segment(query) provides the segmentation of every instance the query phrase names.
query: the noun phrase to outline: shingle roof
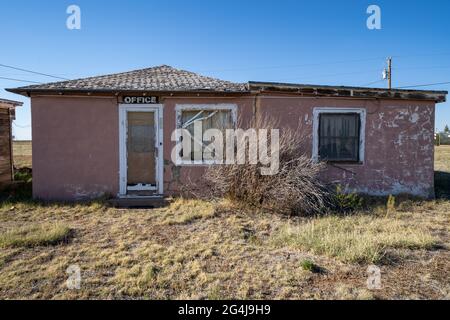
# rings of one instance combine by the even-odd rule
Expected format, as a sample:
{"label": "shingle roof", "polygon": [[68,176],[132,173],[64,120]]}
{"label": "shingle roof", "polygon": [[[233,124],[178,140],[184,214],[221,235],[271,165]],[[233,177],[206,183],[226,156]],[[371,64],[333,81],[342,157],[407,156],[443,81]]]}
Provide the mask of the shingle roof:
{"label": "shingle roof", "polygon": [[278,94],[292,94],[302,96],[317,97],[368,98],[415,100],[428,100],[438,102],[445,102],[448,92],[442,91],[392,89],[337,86],[274,83],[275,82],[261,82],[235,83],[214,78],[204,76],[191,72],[174,68],[166,65],[127,72],[81,79],[35,85],[5,90],[27,96],[33,93],[57,94],[68,93],[84,93],[89,94],[100,93],[145,92],[165,93],[169,92],[190,93],[246,93],[261,93],[266,92]]}
{"label": "shingle roof", "polygon": [[232,92],[242,92],[247,91],[245,84],[235,83],[204,76],[191,72],[174,68],[166,65],[127,72],[81,79],[27,86],[13,89],[15,92],[22,91],[46,91],[50,90],[61,91],[71,90],[110,91],[153,91],[157,92],[174,91],[186,92],[193,91]]}
{"label": "shingle roof", "polygon": [[16,101],[5,99],[0,98],[0,102],[1,104],[5,104],[15,106],[22,106],[23,104],[22,102]]}

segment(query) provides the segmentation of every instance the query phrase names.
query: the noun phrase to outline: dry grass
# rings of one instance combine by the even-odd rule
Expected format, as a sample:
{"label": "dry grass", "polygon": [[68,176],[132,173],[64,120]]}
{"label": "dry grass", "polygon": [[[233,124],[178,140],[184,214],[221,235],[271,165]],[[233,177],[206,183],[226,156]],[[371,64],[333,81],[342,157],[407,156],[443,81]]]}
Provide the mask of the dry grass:
{"label": "dry grass", "polygon": [[310,222],[299,224],[286,224],[274,235],[273,240],[275,244],[282,247],[286,246],[309,251],[314,254],[324,255],[335,257],[344,262],[357,263],[380,263],[394,249],[431,249],[437,245],[437,241],[429,231],[419,225],[411,224],[407,215],[399,216],[393,219],[360,214],[352,216],[344,217],[332,216],[314,219]]}
{"label": "dry grass", "polygon": [[40,224],[35,224],[37,225],[23,226],[8,230],[5,232],[0,234],[0,247],[30,247],[54,245],[64,242],[70,237],[70,228],[61,224],[50,225]]}
{"label": "dry grass", "polygon": [[32,166],[32,148],[31,141],[14,141],[13,143],[14,165],[17,168],[31,168]]}
{"label": "dry grass", "polygon": [[[110,208],[101,203],[70,205],[59,204],[49,205],[28,202],[0,203],[0,234],[14,233],[17,241],[23,241],[31,232],[17,232],[24,226],[54,226],[71,227],[71,239],[54,245],[20,246],[5,246],[0,249],[0,299],[218,299],[222,298],[257,299],[441,299],[450,297],[450,237],[450,200],[428,201],[398,200],[395,207],[390,206],[388,215],[386,205],[349,216],[335,216],[311,218],[287,218],[261,211],[238,208],[227,202],[214,203],[205,201],[178,199],[170,207],[153,210],[127,210]],[[372,291],[367,288],[367,266],[378,261],[382,274],[382,289]],[[81,269],[81,290],[71,290],[66,287],[67,268],[77,264]],[[42,236],[49,228],[44,231],[36,233]]]}
{"label": "dry grass", "polygon": [[450,173],[450,146],[446,145],[441,145],[443,146],[436,147],[435,158],[435,171],[447,172]]}
{"label": "dry grass", "polygon": [[178,199],[173,202],[170,205],[166,210],[166,218],[163,223],[170,225],[174,225],[178,224],[180,225],[192,223],[194,221],[200,219],[206,219],[214,216],[215,212],[214,205],[210,202],[199,200],[194,200]]}
{"label": "dry grass", "polygon": [[[443,298],[447,294],[449,274],[448,240],[450,201],[413,203],[407,212],[394,212],[389,217],[358,215],[351,217],[329,217],[310,219],[288,219],[264,212],[254,213],[236,208],[225,202],[215,204],[202,201],[177,200],[171,207],[154,210],[124,210],[109,208],[99,203],[88,205],[60,205],[18,204],[13,207],[6,205],[0,207],[0,234],[20,226],[37,224],[70,226],[73,230],[71,241],[54,246],[7,246],[0,251],[0,298],[63,299],[126,299],[211,299],[215,298],[323,299],[422,298]],[[369,292],[366,287],[367,265],[376,255],[387,256],[392,260],[384,260],[381,266],[383,274],[383,290]],[[308,229],[314,222],[316,230],[308,247],[299,246],[296,237],[286,239],[286,243],[274,243],[274,239],[280,240],[280,231],[288,227],[295,231]],[[82,271],[82,285],[80,290],[69,290],[65,285],[67,267],[78,264]],[[389,246],[374,252],[371,246],[370,241]],[[434,243],[446,249],[432,249]],[[328,229],[331,235],[323,234]],[[198,208],[199,213],[192,217]]]}

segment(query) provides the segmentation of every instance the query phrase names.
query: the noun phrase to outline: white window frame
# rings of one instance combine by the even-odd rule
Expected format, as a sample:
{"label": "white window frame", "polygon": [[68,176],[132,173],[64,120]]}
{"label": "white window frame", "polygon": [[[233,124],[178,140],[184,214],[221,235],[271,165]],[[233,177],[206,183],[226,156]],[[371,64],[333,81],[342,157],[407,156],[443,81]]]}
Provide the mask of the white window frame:
{"label": "white window frame", "polygon": [[313,136],[312,157],[313,161],[318,162],[319,160],[319,131],[320,115],[328,113],[329,114],[354,113],[359,114],[360,118],[360,129],[359,152],[359,161],[354,164],[363,164],[365,160],[365,141],[366,115],[367,113],[365,108],[354,108],[350,107],[346,108],[338,107],[318,107],[313,109]]}
{"label": "white window frame", "polygon": [[[182,129],[182,111],[199,111],[203,110],[208,111],[231,111],[232,120],[232,124],[233,128],[236,128],[237,120],[237,104],[176,104],[175,108],[176,114],[176,129]],[[193,161],[183,160],[179,155],[183,147],[177,142],[176,149],[176,166],[203,166],[217,164],[217,162],[213,160],[204,160],[200,161],[196,160]],[[180,132],[177,131],[177,141],[180,141],[181,137]]]}
{"label": "white window frame", "polygon": [[[125,198],[130,197],[137,198],[140,196],[127,196],[128,191],[157,191],[157,195],[163,195],[164,191],[164,184],[163,175],[164,171],[163,126],[163,105],[161,104],[142,105],[138,104],[119,104],[119,183],[119,198]],[[127,112],[155,112],[155,118],[156,129],[155,136],[155,146],[157,150],[156,173],[157,184],[156,188],[141,186],[140,185],[130,188],[127,187],[127,149],[126,145],[127,133]]]}

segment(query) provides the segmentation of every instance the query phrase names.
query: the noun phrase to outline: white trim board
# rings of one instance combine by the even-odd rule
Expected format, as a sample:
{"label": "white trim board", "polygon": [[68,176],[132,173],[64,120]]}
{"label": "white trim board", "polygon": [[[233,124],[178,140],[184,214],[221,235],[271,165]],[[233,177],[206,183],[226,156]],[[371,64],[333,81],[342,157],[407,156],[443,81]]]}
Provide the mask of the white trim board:
{"label": "white trim board", "polygon": [[155,112],[155,120],[156,130],[155,145],[157,154],[156,169],[156,176],[157,184],[156,188],[150,188],[146,187],[141,190],[156,190],[160,196],[164,193],[164,185],[163,174],[164,170],[163,129],[163,104],[158,105],[154,104],[150,105],[130,104],[119,104],[119,187],[120,185],[119,193],[119,197],[128,197],[127,194],[127,151],[126,147],[127,131],[127,112]]}
{"label": "white trim board", "polygon": [[360,130],[359,153],[359,163],[364,163],[365,159],[365,143],[366,113],[367,113],[365,108],[355,108],[347,107],[349,108],[335,107],[316,107],[313,111],[313,138],[312,155],[312,159],[316,162],[320,161],[319,160],[319,118],[320,114],[325,113],[355,113],[359,114],[361,122]]}

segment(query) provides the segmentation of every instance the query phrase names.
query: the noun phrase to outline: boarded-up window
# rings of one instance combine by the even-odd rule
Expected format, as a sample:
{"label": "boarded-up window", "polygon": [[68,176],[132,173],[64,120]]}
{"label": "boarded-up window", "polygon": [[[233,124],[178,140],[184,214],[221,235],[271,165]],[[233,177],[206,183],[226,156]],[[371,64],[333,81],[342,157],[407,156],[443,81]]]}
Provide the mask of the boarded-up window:
{"label": "boarded-up window", "polygon": [[[199,141],[194,139],[194,127],[195,122],[201,122],[202,126],[202,138],[205,131],[212,129],[218,129],[223,132],[223,136],[225,139],[225,130],[233,128],[232,110],[183,110],[181,114],[181,120],[182,128],[188,130],[192,137],[192,147],[190,160],[194,160],[203,159],[203,153],[205,150],[205,146],[200,139]],[[182,150],[180,156],[185,158]],[[197,149],[199,154],[195,154],[195,149]],[[200,146],[197,148],[193,147],[196,145]]]}
{"label": "boarded-up window", "polygon": [[356,113],[335,114],[331,113],[320,113],[319,136],[319,158],[326,161],[338,161],[359,162],[360,127],[360,115]]}

